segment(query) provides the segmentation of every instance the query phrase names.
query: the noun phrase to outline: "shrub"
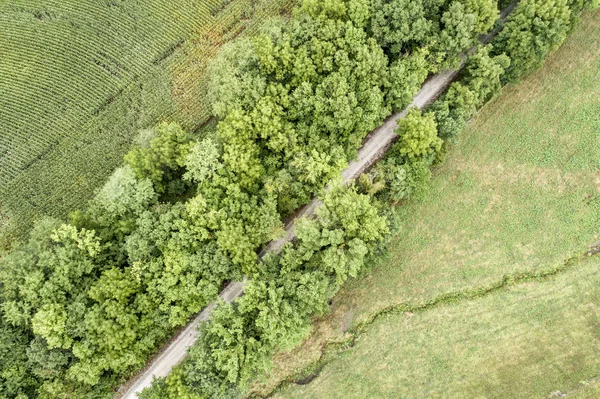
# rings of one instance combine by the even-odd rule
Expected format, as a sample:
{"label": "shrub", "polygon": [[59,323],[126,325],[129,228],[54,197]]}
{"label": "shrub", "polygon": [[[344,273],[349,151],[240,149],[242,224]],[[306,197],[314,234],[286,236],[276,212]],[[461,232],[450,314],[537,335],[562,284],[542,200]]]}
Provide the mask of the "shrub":
{"label": "shrub", "polygon": [[396,202],[409,199],[415,197],[421,197],[425,191],[431,178],[430,165],[424,161],[406,162],[398,164],[396,159],[388,158],[378,166],[378,172],[382,174],[386,182],[386,188],[384,192],[387,199]]}

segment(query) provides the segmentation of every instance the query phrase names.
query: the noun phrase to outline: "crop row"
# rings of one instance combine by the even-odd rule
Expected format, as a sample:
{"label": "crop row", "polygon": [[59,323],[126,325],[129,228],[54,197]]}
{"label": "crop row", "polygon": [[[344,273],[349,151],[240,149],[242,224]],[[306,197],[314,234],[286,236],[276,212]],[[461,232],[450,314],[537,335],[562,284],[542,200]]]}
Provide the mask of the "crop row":
{"label": "crop row", "polygon": [[[256,29],[262,19],[279,13],[283,5],[293,1],[256,1],[253,9],[256,17],[247,20],[251,2],[247,0],[233,1],[213,16],[209,11],[220,5],[222,1],[204,1],[185,6],[165,5],[166,10],[157,8],[157,0],[144,6],[143,23],[138,23],[131,29],[128,16],[116,18],[120,14],[98,4],[50,1],[36,7],[33,0],[23,0],[12,6],[0,6],[0,20],[7,28],[0,35],[0,49],[20,49],[8,52],[11,59],[0,60],[0,89],[9,96],[0,101],[3,111],[0,117],[5,133],[0,135],[0,152],[10,155],[0,157],[0,199],[20,231],[25,231],[33,219],[44,214],[61,217],[84,204],[94,191],[120,163],[136,132],[162,119],[179,120],[189,128],[197,127],[210,117],[210,105],[205,102],[206,82],[204,75],[207,62],[219,49],[227,30],[237,33]],[[155,66],[150,64],[175,43],[181,43],[171,57]],[[36,9],[47,10],[41,21],[31,16]],[[216,44],[206,45],[203,37],[217,38]],[[177,22],[165,29],[164,22],[168,17]],[[22,7],[16,16],[17,22],[10,22],[16,7]],[[14,65],[29,65],[28,70],[20,71]],[[74,35],[74,26],[86,33]],[[192,82],[188,87],[181,89],[182,82]],[[117,70],[120,77],[111,74],[109,70]],[[184,12],[194,7],[198,12]],[[0,236],[5,233],[0,225]]]}

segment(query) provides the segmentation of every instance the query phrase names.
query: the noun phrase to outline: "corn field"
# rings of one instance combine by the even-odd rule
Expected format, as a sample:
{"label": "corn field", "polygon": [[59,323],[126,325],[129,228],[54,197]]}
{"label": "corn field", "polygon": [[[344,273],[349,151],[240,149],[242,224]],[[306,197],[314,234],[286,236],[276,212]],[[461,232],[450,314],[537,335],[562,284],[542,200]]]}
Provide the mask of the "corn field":
{"label": "corn field", "polygon": [[0,220],[0,237],[18,236],[27,231],[33,220],[45,215],[63,217],[76,208],[83,206],[94,191],[120,163],[137,132],[162,120],[175,120],[193,132],[210,117],[210,104],[206,103],[205,69],[209,60],[225,42],[237,36],[255,32],[265,19],[291,9],[292,0],[14,0],[0,4],[0,138],[0,206],[3,216]]}

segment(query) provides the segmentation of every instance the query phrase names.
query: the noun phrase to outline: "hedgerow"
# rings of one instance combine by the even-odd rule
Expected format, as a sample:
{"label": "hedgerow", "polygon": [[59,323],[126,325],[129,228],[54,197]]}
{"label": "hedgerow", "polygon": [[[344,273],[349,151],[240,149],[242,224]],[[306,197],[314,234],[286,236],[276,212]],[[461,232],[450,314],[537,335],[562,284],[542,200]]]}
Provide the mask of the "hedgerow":
{"label": "hedgerow", "polygon": [[[440,2],[415,7],[415,14],[427,19],[428,38],[394,36],[393,43],[376,33],[383,21],[398,18],[400,26],[407,17],[391,8],[378,16],[380,2],[363,0],[305,0],[288,23],[274,22],[259,36],[239,41],[225,49],[212,68],[214,110],[219,119],[217,129],[198,142],[175,124],[161,124],[153,130],[154,137],[134,149],[85,210],[75,212],[67,223],[51,219],[39,223],[28,242],[3,259],[0,271],[2,303],[2,334],[18,348],[1,364],[0,382],[10,397],[110,397],[109,388],[142,366],[161,342],[215,297],[225,282],[250,276],[243,298],[231,304],[220,303],[209,322],[202,324],[200,338],[186,362],[165,381],[158,381],[143,397],[217,397],[243,391],[247,382],[267,366],[273,352],[291,347],[310,329],[310,318],[328,310],[327,302],[345,281],[364,271],[365,261],[385,237],[388,227],[381,201],[397,202],[415,196],[427,182],[430,166],[442,159],[447,145],[478,108],[498,92],[505,72],[519,61],[502,54],[502,44],[510,42],[513,17],[493,47],[482,47],[469,57],[461,77],[442,98],[424,112],[413,110],[399,124],[399,139],[384,160],[354,186],[325,185],[346,165],[371,129],[377,126],[392,110],[404,107],[429,73],[458,62],[458,55],[471,47],[477,34],[491,27],[490,19],[498,12],[485,3]],[[315,219],[301,219],[296,225],[297,243],[286,245],[280,255],[270,255],[258,263],[258,249],[281,232],[282,220],[317,192],[323,201]],[[527,6],[521,5],[514,11],[520,15]]]}
{"label": "hedgerow", "polygon": [[[360,177],[358,187],[384,200],[398,201],[410,198],[426,184],[430,176],[429,167],[439,160],[440,153],[443,149],[440,139],[452,142],[476,111],[500,91],[503,77],[510,72],[511,58],[491,46],[481,46],[467,59],[459,80],[452,85],[446,94],[428,108],[423,114],[414,110],[409,111],[407,118],[399,121],[399,140],[387,153],[385,158],[367,174]],[[236,353],[248,353],[257,366],[232,360],[232,356],[215,348],[223,342],[222,336],[215,336],[211,331],[232,331],[231,325],[243,325],[252,326],[256,315],[246,319],[244,315],[235,311],[244,301],[243,297],[236,304],[222,305],[218,307],[214,318],[201,328],[201,336],[198,343],[190,350],[190,356],[183,365],[175,370],[172,377],[155,382],[157,389],[146,389],[140,397],[150,398],[160,390],[157,386],[170,387],[168,398],[235,396],[236,390],[243,389],[250,378],[260,372],[274,351],[282,350],[289,344],[287,338],[280,341],[267,339],[268,335],[249,326],[250,335],[242,334],[235,343],[236,347],[252,342],[254,346],[254,351],[241,351]],[[297,321],[297,314],[289,315],[287,322],[296,327],[290,331],[289,327],[273,326],[277,331],[285,336],[303,335],[307,328],[306,324]],[[312,310],[303,315],[305,323],[309,323],[309,316],[319,315],[325,308],[326,299],[334,293],[334,289],[329,291],[315,303]],[[256,285],[286,280],[280,275],[264,277],[257,275],[251,282]],[[295,264],[304,264],[301,249],[306,246],[300,238],[296,252],[292,251]],[[265,307],[269,302],[265,299],[257,301],[251,309]],[[372,250],[376,245],[372,242],[365,247],[365,253]],[[221,312],[228,313],[227,319],[223,319]],[[288,259],[285,251],[280,259]],[[227,372],[233,369],[233,379]],[[519,5],[515,11],[519,13],[521,9]],[[322,271],[326,263],[322,260]],[[321,247],[315,250],[325,252]],[[299,226],[306,222],[300,220]]]}

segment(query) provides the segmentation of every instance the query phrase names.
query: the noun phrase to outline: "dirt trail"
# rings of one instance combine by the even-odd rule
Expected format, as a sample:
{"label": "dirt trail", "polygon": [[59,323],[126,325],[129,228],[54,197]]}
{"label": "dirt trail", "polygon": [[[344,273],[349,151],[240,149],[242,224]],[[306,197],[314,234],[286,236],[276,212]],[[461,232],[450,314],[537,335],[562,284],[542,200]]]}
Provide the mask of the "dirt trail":
{"label": "dirt trail", "polygon": [[[402,111],[387,118],[383,125],[373,131],[368,137],[359,151],[355,160],[351,161],[348,166],[341,174],[344,184],[355,179],[383,156],[385,152],[391,145],[397,136],[394,131],[397,127],[397,120],[405,117],[410,108],[415,107],[421,109],[433,101],[448,88],[463,66],[462,62],[456,70],[445,70],[429,78],[423,85],[411,103]],[[118,396],[122,399],[137,399],[137,394],[150,385],[154,377],[166,377],[174,366],[184,359],[188,349],[195,341],[198,335],[197,327],[200,322],[208,319],[212,309],[217,305],[214,301],[209,305],[192,321],[164,348],[160,352],[137,377],[124,386]],[[304,216],[309,217],[313,216],[321,201],[314,197],[311,202],[303,207],[285,226],[283,236],[268,243],[258,256],[262,258],[268,252],[279,252],[284,244],[292,240],[295,236],[293,225],[295,220]],[[246,279],[241,282],[232,282],[218,295],[225,302],[231,302],[243,295],[243,291]],[[515,0],[500,13],[499,20],[504,20],[519,2]],[[480,37],[479,41],[485,45],[502,27],[498,27],[487,35]]]}
{"label": "dirt trail", "polygon": [[[344,182],[348,182],[356,178],[370,166],[381,158],[397,136],[394,132],[397,126],[396,120],[403,118],[411,107],[421,108],[436,99],[438,95],[446,89],[459,72],[454,70],[448,70],[435,75],[426,82],[408,107],[404,110],[389,117],[386,122],[372,133],[359,151],[357,157],[341,174]],[[188,348],[196,341],[198,334],[197,326],[200,322],[207,320],[216,303],[211,303],[170,342],[166,348],[156,357],[150,363],[121,396],[124,399],[136,399],[139,392],[151,385],[153,377],[166,377],[173,367],[185,358]],[[315,198],[309,203],[285,226],[285,233],[282,238],[271,241],[260,253],[261,258],[266,252],[278,252],[286,242],[291,241],[295,236],[293,225],[294,221],[301,217],[314,215],[316,209],[322,202]],[[240,297],[243,293],[245,281],[230,283],[219,295],[221,299],[230,302]]]}

